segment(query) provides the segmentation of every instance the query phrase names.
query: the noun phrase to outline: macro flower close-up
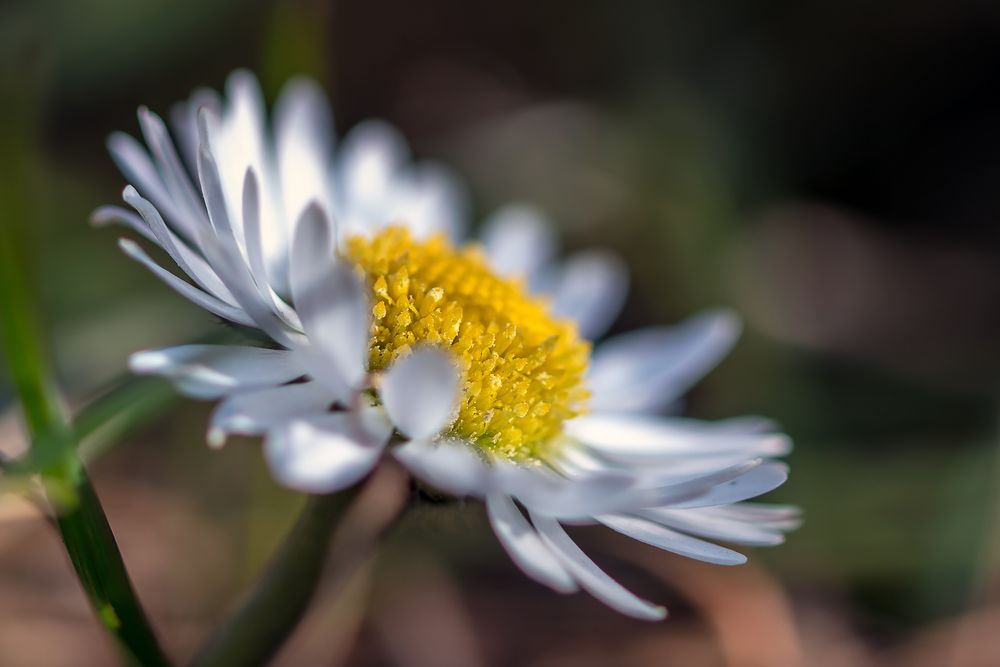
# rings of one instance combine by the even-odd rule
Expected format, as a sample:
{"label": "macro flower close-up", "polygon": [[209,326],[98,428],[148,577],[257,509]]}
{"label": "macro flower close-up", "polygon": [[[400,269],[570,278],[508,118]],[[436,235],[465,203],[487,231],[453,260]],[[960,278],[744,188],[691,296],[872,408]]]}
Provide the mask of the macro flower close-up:
{"label": "macro flower close-up", "polygon": [[706,313],[674,328],[653,328],[617,335],[594,349],[577,331],[603,332],[617,313],[627,281],[615,257],[594,253],[549,267],[550,232],[541,216],[522,206],[503,209],[488,222],[484,244],[452,245],[464,222],[457,187],[436,167],[408,164],[405,145],[386,125],[360,126],[333,152],[328,112],[315,85],[301,80],[287,86],[277,102],[273,146],[253,76],[241,71],[231,76],[225,101],[207,92],[177,108],[178,129],[200,186],[193,186],[161,120],[145,108],[138,112],[149,150],[123,134],[111,137],[111,151],[132,183],[123,195],[139,216],[118,208],[100,208],[94,219],[122,222],[163,248],[193,282],[181,282],[127,240],[121,246],[182,294],[222,318],[263,331],[278,347],[190,345],[140,352],[131,358],[133,372],[166,376],[191,397],[220,398],[207,437],[219,446],[230,433],[265,435],[265,454],[277,480],[310,493],[337,492],[366,476],[384,453],[396,457],[421,481],[450,494],[485,499],[492,528],[514,561],[537,581],[565,594],[583,588],[622,613],[654,621],[666,612],[624,589],[594,564],[562,529],[562,522],[596,522],[640,541],[699,560],[726,565],[744,563],[744,555],[701,538],[759,546],[777,544],[798,519],[795,508],[740,504],[784,483],[787,467],[769,459],[788,453],[789,440],[764,418],[698,422],[649,414],[673,402],[729,349],[739,332],[738,320],[729,312]]}
{"label": "macro flower close-up", "polygon": [[1000,664],[1000,302],[1000,101],[1000,4],[966,0],[947,3],[658,3],[347,0],[12,1],[0,11],[0,667],[653,667],[992,667]]}

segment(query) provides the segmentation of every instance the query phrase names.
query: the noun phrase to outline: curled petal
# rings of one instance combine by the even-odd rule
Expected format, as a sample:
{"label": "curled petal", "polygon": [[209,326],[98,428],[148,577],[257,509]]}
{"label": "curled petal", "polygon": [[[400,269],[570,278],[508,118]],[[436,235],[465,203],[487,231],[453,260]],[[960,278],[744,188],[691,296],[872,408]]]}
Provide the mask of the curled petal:
{"label": "curled petal", "polygon": [[347,264],[336,260],[334,253],[334,236],[327,216],[317,204],[310,204],[298,224],[294,241],[291,280],[295,307],[311,345],[319,353],[314,355],[317,379],[326,383],[333,389],[344,387],[351,391],[359,385],[365,373],[368,347],[368,333],[370,317],[367,288]]}
{"label": "curled petal", "polygon": [[380,396],[393,422],[401,432],[415,440],[424,440],[436,435],[451,421],[458,396],[459,370],[447,353],[434,348],[422,347],[393,363],[381,380]]}
{"label": "curled petal", "polygon": [[130,369],[136,374],[157,375],[171,379],[184,394],[199,398],[215,398],[243,389],[266,387],[288,382],[302,375],[304,371],[293,354],[286,351],[244,346],[200,345],[185,345],[176,347],[144,351],[133,354],[130,360]]}
{"label": "curled petal", "polygon": [[208,436],[209,444],[215,447],[223,445],[226,434],[259,435],[293,417],[327,410],[337,399],[317,382],[303,382],[247,391],[231,395],[220,403],[213,413]]}
{"label": "curled petal", "polygon": [[444,439],[433,442],[418,440],[412,440],[393,450],[394,455],[415,475],[436,488],[457,496],[469,495],[482,497],[492,489],[491,471],[488,465],[480,456],[473,452],[469,443]]}
{"label": "curled petal", "polygon": [[240,309],[222,301],[185,281],[179,278],[156,263],[135,243],[128,239],[119,239],[119,245],[127,255],[145,266],[169,286],[187,299],[206,310],[224,319],[246,326],[255,326],[254,321]]}
{"label": "curled petal", "polygon": [[391,432],[388,423],[373,421],[362,423],[354,413],[340,412],[290,420],[270,431],[265,444],[265,455],[275,479],[288,486],[308,493],[331,493],[350,486],[365,476],[377,463]]}
{"label": "curled petal", "polygon": [[532,514],[531,518],[543,541],[561,561],[563,565],[583,588],[610,607],[624,614],[641,620],[656,621],[666,617],[666,609],[639,598],[616,582],[593,562],[572,540],[558,522],[553,519]]}
{"label": "curled petal", "polygon": [[491,494],[486,501],[487,510],[491,526],[504,548],[516,564],[531,578],[561,593],[570,593],[578,590],[578,586],[560,560],[542,540],[528,521],[510,498],[501,494]]}

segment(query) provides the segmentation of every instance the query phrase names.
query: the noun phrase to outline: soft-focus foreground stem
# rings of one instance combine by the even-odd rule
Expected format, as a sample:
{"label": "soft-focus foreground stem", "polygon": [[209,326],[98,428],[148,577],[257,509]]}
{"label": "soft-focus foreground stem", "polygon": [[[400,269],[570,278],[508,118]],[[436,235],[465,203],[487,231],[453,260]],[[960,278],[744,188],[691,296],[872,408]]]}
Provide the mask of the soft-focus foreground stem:
{"label": "soft-focus foreground stem", "polygon": [[408,493],[407,474],[390,460],[385,460],[352,499],[347,502],[340,496],[311,496],[301,515],[272,561],[237,610],[222,626],[192,662],[192,667],[246,667],[265,664],[279,650],[303,617],[313,597],[325,567],[328,573],[325,589],[337,594],[375,551],[383,534],[393,525],[405,506]]}
{"label": "soft-focus foreground stem", "polygon": [[[31,441],[30,456],[41,476],[49,498],[58,512],[57,524],[64,544],[83,587],[102,624],[117,640],[131,661],[149,667],[157,667],[168,664],[134,593],[118,548],[99,501],[76,454],[74,433],[59,396],[43,348],[44,338],[29,296],[30,292],[23,264],[24,249],[17,235],[21,230],[15,220],[0,220],[0,338],[6,363],[21,404]],[[8,191],[7,195],[17,198],[17,193]],[[12,184],[8,182],[0,188],[17,186]]]}
{"label": "soft-focus foreground stem", "polygon": [[100,622],[117,638],[134,662],[143,666],[166,666],[170,663],[162,651],[133,590],[113,534],[89,480],[81,469],[75,488],[77,499],[75,506],[59,514],[56,519],[61,536],[83,587],[96,611]]}

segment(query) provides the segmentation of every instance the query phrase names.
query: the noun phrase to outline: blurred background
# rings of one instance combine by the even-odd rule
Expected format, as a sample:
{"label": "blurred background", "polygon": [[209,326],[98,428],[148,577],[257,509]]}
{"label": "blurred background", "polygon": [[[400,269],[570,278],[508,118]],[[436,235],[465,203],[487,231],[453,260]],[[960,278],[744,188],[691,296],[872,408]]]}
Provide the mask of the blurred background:
{"label": "blurred background", "polygon": [[[524,578],[494,540],[479,503],[418,506],[337,600],[322,592],[302,627],[276,659],[280,665],[643,665],[971,667],[1000,664],[1000,501],[997,496],[1000,348],[1000,4],[989,0],[767,1],[554,2],[169,0],[6,0],[0,11],[0,224],[26,223],[31,276],[62,387],[74,406],[92,401],[123,376],[130,351],[213,335],[221,326],[118,252],[116,231],[88,225],[93,208],[118,201],[124,182],[103,147],[113,129],[138,134],[134,108],[143,103],[162,114],[197,86],[220,87],[229,71],[244,66],[257,72],[271,101],[291,74],[312,74],[329,90],[340,133],[365,118],[382,117],[404,130],[417,156],[438,159],[463,174],[480,217],[506,201],[523,199],[543,206],[562,230],[565,248],[607,245],[628,259],[634,285],[617,329],[675,321],[706,307],[729,304],[745,315],[746,333],[733,354],[691,393],[685,412],[704,419],[755,413],[775,417],[795,441],[791,479],[772,499],[802,505],[807,523],[781,547],[753,552],[749,565],[730,569],[693,563],[591,528],[573,532],[609,573],[672,611],[666,623],[646,624],[623,618],[586,596],[560,597]],[[292,521],[302,500],[271,482],[254,440],[235,441],[218,453],[203,444],[208,405],[178,400],[154,383],[141,414],[114,447],[92,446],[90,468],[141,596],[173,657],[189,657],[261,567]],[[0,664],[29,666],[115,664],[115,651],[95,622],[56,535],[29,502],[9,493],[0,500]],[[0,373],[0,451],[24,448],[10,386]]]}

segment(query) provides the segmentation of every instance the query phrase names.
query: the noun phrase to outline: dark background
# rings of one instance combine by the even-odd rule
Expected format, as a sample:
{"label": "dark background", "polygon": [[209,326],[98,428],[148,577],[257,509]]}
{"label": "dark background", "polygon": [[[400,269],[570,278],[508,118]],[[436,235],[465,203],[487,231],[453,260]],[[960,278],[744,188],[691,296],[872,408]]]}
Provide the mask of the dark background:
{"label": "dark background", "polygon": [[[528,200],[545,207],[562,231],[565,248],[608,245],[628,259],[634,285],[617,329],[678,320],[703,308],[729,304],[744,314],[748,331],[731,357],[691,393],[687,413],[708,418],[758,412],[778,419],[796,441],[791,480],[773,499],[803,505],[807,523],[781,547],[751,553],[751,565],[733,569],[698,565],[585,528],[574,533],[612,574],[673,612],[662,625],[629,621],[584,597],[559,597],[523,578],[493,540],[478,504],[420,507],[340,601],[322,597],[280,664],[506,665],[927,665],[951,667],[1000,664],[1000,517],[995,493],[1000,323],[1000,4],[986,1],[696,2],[269,2],[8,0],[0,9],[0,225],[14,218],[29,224],[32,276],[63,387],[74,404],[84,403],[121,375],[130,351],[210,334],[218,325],[118,253],[114,232],[86,224],[95,206],[118,201],[123,182],[102,145],[111,130],[138,131],[133,110],[142,103],[161,113],[198,86],[219,87],[237,66],[255,70],[271,100],[291,74],[313,74],[331,94],[339,132],[371,116],[402,128],[419,156],[440,159],[464,175],[480,217],[507,200]],[[178,400],[91,465],[139,590],[173,655],[189,655],[264,561],[291,520],[300,499],[271,483],[254,442],[235,442],[218,454],[203,446],[206,406]],[[114,662],[55,539],[27,503],[9,494],[0,503],[0,663],[27,666]],[[0,427],[2,448],[19,446],[16,415],[8,409]],[[0,385],[0,406],[10,403],[10,390]]]}

